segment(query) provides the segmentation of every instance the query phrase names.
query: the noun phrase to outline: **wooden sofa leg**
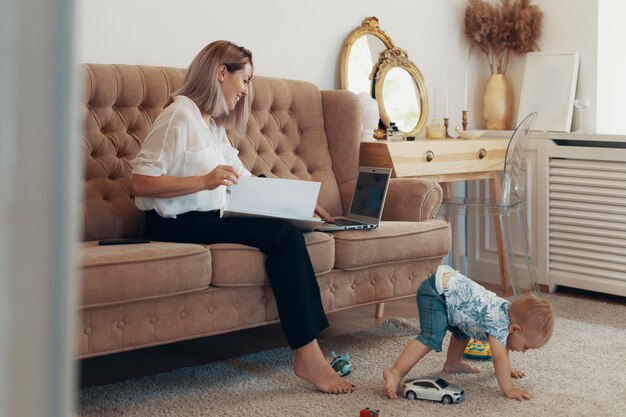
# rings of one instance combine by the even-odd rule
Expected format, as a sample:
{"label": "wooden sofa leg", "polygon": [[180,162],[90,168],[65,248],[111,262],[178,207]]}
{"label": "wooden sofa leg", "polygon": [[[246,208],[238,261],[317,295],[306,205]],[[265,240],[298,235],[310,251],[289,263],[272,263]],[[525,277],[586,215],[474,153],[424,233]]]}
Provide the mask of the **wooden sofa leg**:
{"label": "wooden sofa leg", "polygon": [[384,311],[385,303],[383,302],[376,304],[375,317],[378,318],[382,318],[384,314]]}

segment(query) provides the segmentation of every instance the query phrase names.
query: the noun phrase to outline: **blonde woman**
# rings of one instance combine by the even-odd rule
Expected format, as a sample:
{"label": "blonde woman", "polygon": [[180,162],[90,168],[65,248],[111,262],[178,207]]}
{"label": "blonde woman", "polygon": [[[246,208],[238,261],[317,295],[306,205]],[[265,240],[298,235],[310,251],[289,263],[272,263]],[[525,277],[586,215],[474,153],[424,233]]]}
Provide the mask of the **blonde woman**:
{"label": "blonde woman", "polygon": [[[297,228],[282,220],[243,218],[220,218],[219,214],[225,200],[226,186],[236,184],[239,177],[251,175],[238,158],[238,151],[230,145],[225,128],[245,131],[250,109],[252,90],[253,64],[251,51],[227,41],[217,41],[208,45],[198,53],[189,67],[182,87],[173,94],[173,101],[156,119],[136,158],[131,163],[133,168],[132,187],[136,204],[146,214],[146,236],[152,240],[206,244],[221,243],[237,243],[256,247],[267,255],[266,267],[277,305],[282,327],[291,348],[295,350],[294,373],[325,393],[347,393],[353,390],[351,383],[339,377],[324,357],[317,342],[317,336],[328,324],[321,302],[320,292],[302,234]],[[331,220],[327,212],[318,205],[315,211],[320,216]]]}

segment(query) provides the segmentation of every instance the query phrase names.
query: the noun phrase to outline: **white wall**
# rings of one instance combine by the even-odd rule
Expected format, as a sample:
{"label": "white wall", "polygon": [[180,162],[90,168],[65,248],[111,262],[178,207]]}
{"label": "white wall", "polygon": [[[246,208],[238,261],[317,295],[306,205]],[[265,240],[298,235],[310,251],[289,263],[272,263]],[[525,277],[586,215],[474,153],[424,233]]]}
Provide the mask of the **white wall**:
{"label": "white wall", "polygon": [[[323,89],[339,88],[339,65],[341,49],[346,36],[368,16],[378,16],[383,29],[397,45],[407,50],[411,59],[424,74],[431,97],[436,83],[438,116],[443,114],[445,83],[449,83],[450,127],[460,124],[467,45],[462,32],[466,0],[417,0],[409,2],[405,0],[319,0],[314,2],[302,0],[241,0],[234,2],[207,0],[109,0],[105,1],[78,0],[78,62],[145,64],[186,67],[199,49],[209,42],[218,39],[229,39],[254,51],[256,74],[312,81]],[[581,58],[578,96],[590,98],[593,106],[596,100],[597,22],[597,0],[534,0],[544,13],[543,35],[540,44],[544,52],[580,50]],[[470,127],[484,125],[480,113],[483,91],[489,72],[485,58],[477,53],[471,58],[470,81]],[[516,103],[519,98],[523,71],[523,58],[516,57],[512,60],[507,73],[511,81]],[[595,113],[589,110],[587,126],[595,127]]]}
{"label": "white wall", "polygon": [[[626,37],[626,26],[623,21],[626,16],[626,3],[621,0],[599,0],[598,55],[598,76],[596,106],[597,121],[596,130],[600,133],[626,134],[626,123],[624,123],[624,99],[626,95],[626,56],[623,52],[623,44]],[[585,123],[589,120],[585,116]]]}
{"label": "white wall", "polygon": [[194,56],[205,44],[218,39],[228,39],[251,49],[254,55],[256,74],[311,81],[323,89],[339,89],[339,64],[342,46],[346,36],[368,16],[378,16],[383,29],[397,45],[407,50],[410,58],[422,71],[430,83],[437,72],[440,116],[443,112],[446,72],[449,79],[451,124],[459,124],[463,93],[465,58],[462,22],[465,0],[427,1],[381,0],[319,0],[314,2],[302,0],[275,0],[271,1],[241,0],[234,2],[208,0],[180,0],[176,2],[165,0],[110,0],[104,1],[78,0],[78,62],[146,64],[186,67]]}

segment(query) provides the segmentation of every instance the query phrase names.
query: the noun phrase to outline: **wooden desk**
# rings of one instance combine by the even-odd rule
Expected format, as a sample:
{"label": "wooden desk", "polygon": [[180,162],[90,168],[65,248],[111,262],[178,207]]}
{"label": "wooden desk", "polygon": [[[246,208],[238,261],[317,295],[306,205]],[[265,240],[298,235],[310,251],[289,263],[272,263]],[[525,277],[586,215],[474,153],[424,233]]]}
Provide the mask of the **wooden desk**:
{"label": "wooden desk", "polygon": [[469,140],[459,139],[445,139],[406,141],[394,142],[390,141],[362,142],[360,149],[360,166],[386,167],[393,168],[392,177],[424,177],[433,179],[439,182],[492,178],[503,169],[508,139],[500,138],[482,138]]}
{"label": "wooden desk", "polygon": [[[460,139],[419,139],[415,141],[390,141],[362,142],[360,148],[360,166],[384,167],[393,168],[392,177],[417,177],[433,179],[441,183],[445,195],[451,196],[450,181],[465,180],[489,179],[491,189],[495,197],[499,197],[500,191],[500,185],[497,174],[503,171],[507,145],[510,138],[481,138],[468,140]],[[502,288],[508,290],[509,284],[504,247],[498,217],[494,216],[495,228],[498,252]]]}

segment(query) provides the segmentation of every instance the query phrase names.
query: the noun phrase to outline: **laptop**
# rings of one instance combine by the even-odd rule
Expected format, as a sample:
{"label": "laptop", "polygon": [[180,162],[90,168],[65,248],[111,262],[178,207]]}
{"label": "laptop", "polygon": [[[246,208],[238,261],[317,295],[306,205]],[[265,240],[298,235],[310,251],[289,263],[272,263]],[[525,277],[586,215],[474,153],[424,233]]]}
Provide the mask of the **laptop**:
{"label": "laptop", "polygon": [[360,167],[353,194],[348,217],[339,216],[334,218],[335,222],[331,223],[326,222],[315,230],[322,231],[334,231],[356,229],[372,229],[377,227],[381,218],[385,200],[391,175],[391,168],[382,168]]}

